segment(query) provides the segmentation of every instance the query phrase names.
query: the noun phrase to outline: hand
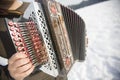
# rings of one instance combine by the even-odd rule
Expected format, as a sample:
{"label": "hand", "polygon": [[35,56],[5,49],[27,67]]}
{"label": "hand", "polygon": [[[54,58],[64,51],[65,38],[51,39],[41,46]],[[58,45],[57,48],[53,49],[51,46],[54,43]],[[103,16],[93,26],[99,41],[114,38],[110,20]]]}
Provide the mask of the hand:
{"label": "hand", "polygon": [[30,60],[26,54],[22,53],[17,53],[13,55],[8,61],[8,69],[11,76],[12,77],[16,80],[22,80],[30,74],[34,69],[34,67],[30,61]]}

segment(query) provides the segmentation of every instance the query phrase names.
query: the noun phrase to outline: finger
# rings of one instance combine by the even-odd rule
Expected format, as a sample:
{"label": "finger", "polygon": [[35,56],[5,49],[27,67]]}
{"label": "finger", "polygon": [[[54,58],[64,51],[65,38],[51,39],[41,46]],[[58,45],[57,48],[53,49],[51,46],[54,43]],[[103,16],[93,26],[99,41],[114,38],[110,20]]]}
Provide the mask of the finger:
{"label": "finger", "polygon": [[25,65],[30,62],[30,59],[28,58],[25,58],[17,60],[11,65],[15,68]]}
{"label": "finger", "polygon": [[18,67],[25,65],[30,62],[30,59],[28,58],[24,58],[22,59],[17,60],[13,63],[8,65],[8,70],[13,71],[15,71],[17,68]]}
{"label": "finger", "polygon": [[35,67],[33,65],[31,68],[24,72],[20,74],[20,76],[25,77],[31,74]]}
{"label": "finger", "polygon": [[25,72],[31,68],[32,67],[32,63],[29,63],[25,65],[17,68],[16,71],[16,73],[21,73]]}
{"label": "finger", "polygon": [[20,53],[16,53],[10,58],[8,62],[10,63],[8,64],[11,64],[17,60],[21,58],[26,58],[27,56],[24,52],[22,53],[21,51]]}

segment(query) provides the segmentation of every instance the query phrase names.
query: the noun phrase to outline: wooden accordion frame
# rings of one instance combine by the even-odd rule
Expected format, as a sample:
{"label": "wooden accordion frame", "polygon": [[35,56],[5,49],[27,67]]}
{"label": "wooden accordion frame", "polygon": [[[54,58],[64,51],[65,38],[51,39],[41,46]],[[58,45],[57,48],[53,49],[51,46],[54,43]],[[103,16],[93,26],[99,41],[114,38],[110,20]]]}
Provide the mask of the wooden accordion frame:
{"label": "wooden accordion frame", "polygon": [[39,69],[44,72],[52,76],[56,77],[60,75],[67,75],[67,74],[70,70],[73,64],[77,61],[84,61],[85,57],[85,35],[86,37],[85,30],[85,25],[83,21],[80,17],[80,16],[76,14],[73,10],[60,4],[53,0],[39,0],[39,4],[38,2],[32,2],[25,11],[23,15],[19,17],[6,18],[5,20],[7,25],[7,33],[9,36],[9,40],[11,40],[12,48],[14,49],[10,49],[14,52],[22,52],[29,55],[31,61],[36,67],[40,65]]}

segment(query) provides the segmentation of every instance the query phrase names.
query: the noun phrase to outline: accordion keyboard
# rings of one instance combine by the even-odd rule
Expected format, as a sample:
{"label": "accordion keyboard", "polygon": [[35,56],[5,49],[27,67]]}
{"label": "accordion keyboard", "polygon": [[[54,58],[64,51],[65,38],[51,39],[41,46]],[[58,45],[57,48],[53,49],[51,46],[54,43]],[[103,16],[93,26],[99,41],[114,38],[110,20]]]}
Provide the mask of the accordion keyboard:
{"label": "accordion keyboard", "polygon": [[58,63],[53,46],[50,35],[46,21],[40,4],[36,2],[34,2],[29,5],[29,6],[22,17],[22,19],[20,18],[19,17],[18,21],[13,19],[14,20],[8,19],[6,17],[7,27],[9,32],[12,40],[15,47],[16,51],[22,52],[26,54],[30,57],[31,62],[37,67],[38,66],[40,66],[39,69],[48,74],[52,76],[57,77],[59,73],[59,68]]}
{"label": "accordion keyboard", "polygon": [[30,57],[31,62],[36,66],[37,66],[46,62],[47,62],[48,59],[47,58],[48,56],[44,45],[39,34],[38,35],[38,30],[35,25],[35,23],[30,21],[31,22],[23,22],[15,23],[11,21],[8,22],[10,33],[11,35],[16,48],[18,52],[22,52],[26,54]]}

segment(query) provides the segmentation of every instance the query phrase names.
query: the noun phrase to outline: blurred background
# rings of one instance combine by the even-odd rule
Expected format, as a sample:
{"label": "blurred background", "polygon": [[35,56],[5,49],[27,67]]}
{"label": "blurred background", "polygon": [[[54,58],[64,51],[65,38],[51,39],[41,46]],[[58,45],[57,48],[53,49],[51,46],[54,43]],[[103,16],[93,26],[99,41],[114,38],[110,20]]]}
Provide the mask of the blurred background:
{"label": "blurred background", "polygon": [[85,23],[88,37],[89,38],[89,42],[86,55],[86,60],[83,62],[76,62],[72,69],[68,75],[69,80],[120,80],[120,0],[56,0],[59,2],[74,9],[74,11],[82,17]]}

